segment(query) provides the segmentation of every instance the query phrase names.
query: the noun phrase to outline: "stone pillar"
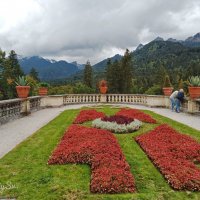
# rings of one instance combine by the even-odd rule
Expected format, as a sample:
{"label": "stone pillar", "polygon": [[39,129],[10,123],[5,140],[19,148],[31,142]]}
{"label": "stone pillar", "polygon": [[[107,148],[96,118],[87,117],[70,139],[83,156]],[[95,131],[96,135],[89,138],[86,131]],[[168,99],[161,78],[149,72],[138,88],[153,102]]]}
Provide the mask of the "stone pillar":
{"label": "stone pillar", "polygon": [[188,100],[188,112],[190,113],[194,113],[196,110],[196,102],[191,100]]}
{"label": "stone pillar", "polygon": [[107,102],[107,98],[106,94],[101,94],[100,101],[102,103],[106,103]]}
{"label": "stone pillar", "polygon": [[30,110],[30,103],[29,99],[23,99],[21,103],[21,112],[20,110],[21,115],[24,115],[25,116],[30,114],[31,113]]}

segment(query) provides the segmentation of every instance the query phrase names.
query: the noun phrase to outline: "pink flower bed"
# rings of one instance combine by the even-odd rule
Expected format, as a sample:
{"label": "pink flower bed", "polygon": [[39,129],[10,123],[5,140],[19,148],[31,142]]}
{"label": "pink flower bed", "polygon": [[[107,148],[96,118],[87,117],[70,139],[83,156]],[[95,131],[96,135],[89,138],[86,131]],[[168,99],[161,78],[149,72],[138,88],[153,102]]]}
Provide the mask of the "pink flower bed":
{"label": "pink flower bed", "polygon": [[178,190],[182,190],[184,189],[193,191],[200,190],[200,169],[194,164],[200,162],[200,144],[190,137],[182,134],[173,129],[167,125],[164,124],[159,126],[152,131],[142,135],[136,137],[136,140],[147,154],[152,161],[164,176],[173,188]]}
{"label": "pink flower bed", "polygon": [[144,122],[151,123],[156,123],[156,120],[154,119],[149,115],[139,110],[135,109],[129,109],[123,108],[115,115],[119,115],[128,117],[133,119],[137,119]]}
{"label": "pink flower bed", "polygon": [[116,139],[111,132],[94,128],[90,128],[77,125],[72,125],[66,132],[62,139],[60,143],[54,151],[48,162],[50,164],[82,163],[90,164],[92,173],[91,176],[90,190],[94,193],[120,193],[135,192],[135,185],[133,176],[130,171],[130,167],[126,161],[124,156],[118,143]]}
{"label": "pink flower bed", "polygon": [[75,124],[79,124],[89,121],[99,118],[105,117],[105,114],[101,112],[97,112],[96,110],[92,109],[90,110],[84,110],[80,111],[79,115],[77,116],[73,123]]}

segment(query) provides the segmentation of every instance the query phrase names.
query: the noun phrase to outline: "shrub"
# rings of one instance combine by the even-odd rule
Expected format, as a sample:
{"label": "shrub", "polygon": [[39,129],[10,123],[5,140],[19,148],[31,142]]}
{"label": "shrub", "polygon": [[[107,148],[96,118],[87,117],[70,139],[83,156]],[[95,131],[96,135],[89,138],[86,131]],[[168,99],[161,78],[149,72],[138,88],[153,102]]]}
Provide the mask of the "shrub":
{"label": "shrub", "polygon": [[118,143],[116,139],[111,132],[105,130],[101,130],[93,128],[89,128],[81,126],[76,125],[72,125],[66,132],[61,141],[56,148],[53,153],[48,162],[50,164],[82,163],[91,165],[91,179],[90,188],[91,192],[96,193],[120,193],[135,192],[135,186],[134,179],[130,171],[130,167],[126,161],[124,156]]}
{"label": "shrub", "polygon": [[157,167],[167,180],[174,189],[182,190],[185,189],[193,191],[196,190],[200,191],[200,169],[194,164],[200,162],[200,145],[195,140],[188,136],[179,133],[175,130],[168,126],[169,125],[164,124],[145,134],[136,137],[136,140],[152,161],[156,167]]}
{"label": "shrub", "polygon": [[164,84],[163,87],[172,87],[172,85],[170,81],[170,79],[168,75],[166,75],[164,80]]}
{"label": "shrub", "polygon": [[152,95],[161,95],[162,93],[162,89],[160,85],[153,85],[153,86],[149,88],[149,89],[145,91],[145,94]]}
{"label": "shrub", "polygon": [[50,85],[48,83],[44,82],[40,82],[39,85],[39,87],[43,87],[48,88]]}

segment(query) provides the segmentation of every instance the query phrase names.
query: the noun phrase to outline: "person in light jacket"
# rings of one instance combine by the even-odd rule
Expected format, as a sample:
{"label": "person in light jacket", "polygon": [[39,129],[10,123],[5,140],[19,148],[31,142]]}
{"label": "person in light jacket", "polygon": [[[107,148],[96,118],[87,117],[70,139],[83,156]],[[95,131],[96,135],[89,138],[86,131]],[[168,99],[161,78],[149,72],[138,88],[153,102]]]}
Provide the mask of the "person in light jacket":
{"label": "person in light jacket", "polygon": [[173,112],[175,108],[175,111],[179,113],[180,111],[180,105],[182,101],[183,103],[184,97],[184,91],[185,90],[181,89],[179,91],[177,90],[172,93],[170,97],[171,104],[171,108]]}
{"label": "person in light jacket", "polygon": [[178,94],[178,90],[177,90],[173,92],[170,97],[171,104],[171,108],[173,112],[174,110],[174,108],[176,104],[176,98]]}

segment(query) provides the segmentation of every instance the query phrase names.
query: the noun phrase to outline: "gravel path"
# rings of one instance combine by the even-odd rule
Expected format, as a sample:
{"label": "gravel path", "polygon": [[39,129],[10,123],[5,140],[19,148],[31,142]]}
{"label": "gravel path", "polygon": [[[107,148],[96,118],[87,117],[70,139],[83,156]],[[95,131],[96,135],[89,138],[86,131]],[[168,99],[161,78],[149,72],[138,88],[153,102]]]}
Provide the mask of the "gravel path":
{"label": "gravel path", "polygon": [[[80,108],[84,106],[95,106],[93,105],[86,104],[82,105],[70,105],[58,108],[51,108],[45,109],[35,112],[28,116],[10,122],[6,124],[0,126],[0,158],[1,158],[10,151],[17,145],[27,138],[27,137],[31,135],[65,110],[70,109],[76,109]],[[124,104],[122,105],[112,105],[113,107],[117,106],[121,106],[123,107],[125,106],[133,108],[144,109],[153,111],[164,116],[185,124],[194,128],[198,130],[200,130],[200,117],[198,116],[194,116],[184,113],[175,113],[170,111],[172,110],[161,108],[151,108],[143,106],[135,105],[128,105]]]}

